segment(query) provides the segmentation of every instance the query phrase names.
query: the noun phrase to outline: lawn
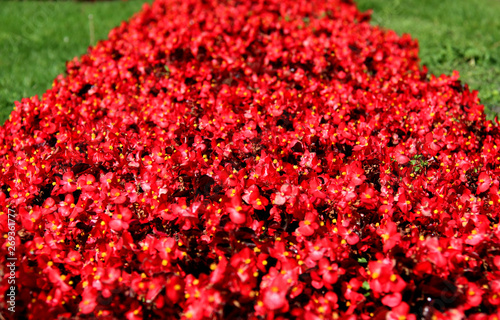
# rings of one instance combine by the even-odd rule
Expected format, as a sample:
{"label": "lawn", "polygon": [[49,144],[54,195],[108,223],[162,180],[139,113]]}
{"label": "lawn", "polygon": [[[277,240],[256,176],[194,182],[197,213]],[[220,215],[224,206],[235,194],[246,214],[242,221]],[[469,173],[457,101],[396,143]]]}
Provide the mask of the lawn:
{"label": "lawn", "polygon": [[[140,10],[143,1],[131,1],[89,2],[3,2],[0,12],[0,82],[0,123],[3,123],[10,113],[15,101],[25,97],[43,94],[51,85],[53,79],[59,74],[64,72],[65,62],[86,52],[87,47],[100,39],[105,39],[110,29]],[[454,70],[459,70],[462,80],[469,84],[472,89],[479,90],[479,95],[490,116],[500,111],[500,20],[496,19],[500,14],[500,2],[496,0],[479,0],[474,2],[466,0],[405,0],[360,0],[356,2],[362,10],[373,9],[373,23],[394,30],[398,33],[409,33],[419,40],[421,48],[420,58],[433,74],[450,74]]]}
{"label": "lawn", "polygon": [[68,1],[64,2],[2,2],[0,12],[0,19],[2,23],[0,27],[0,123],[4,124],[14,105],[14,101],[27,97],[43,94],[51,85],[54,78],[65,71],[65,62],[85,53],[89,45],[93,45],[98,40],[107,38],[108,32],[115,27],[141,9],[144,0],[131,0],[127,1],[79,2]]}
{"label": "lawn", "polygon": [[476,1],[462,0],[384,0],[357,0],[358,6],[361,10],[373,9],[372,23],[395,31],[399,34],[408,33],[419,40],[421,62],[428,67],[430,73],[438,75],[443,74],[450,74],[454,70],[458,70],[461,76],[461,80],[469,84],[470,88],[478,91],[482,102],[486,107],[486,112],[491,116],[496,113],[500,113],[500,22],[500,0],[480,0]]}

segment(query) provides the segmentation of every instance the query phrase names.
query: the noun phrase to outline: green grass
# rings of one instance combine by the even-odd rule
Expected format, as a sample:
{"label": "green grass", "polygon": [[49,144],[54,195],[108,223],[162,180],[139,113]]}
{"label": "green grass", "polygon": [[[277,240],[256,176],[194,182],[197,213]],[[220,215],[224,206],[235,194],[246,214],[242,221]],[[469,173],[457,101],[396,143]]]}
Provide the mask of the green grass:
{"label": "green grass", "polygon": [[[109,30],[141,9],[143,1],[137,0],[88,3],[76,2],[5,2],[0,0],[0,119],[2,124],[10,113],[16,100],[42,94],[48,89],[56,76],[64,72],[66,61],[83,54],[91,43],[89,24],[89,14],[93,14],[94,40],[105,39]],[[421,62],[429,67],[429,72],[436,75],[449,74],[454,70],[458,70],[463,81],[469,84],[472,89],[479,90],[479,95],[490,116],[500,110],[500,18],[500,0],[356,0],[361,10],[374,9],[372,23],[395,31],[400,34],[408,33],[419,40]]]}
{"label": "green grass", "polygon": [[141,9],[144,2],[140,0],[93,2],[75,2],[71,1],[57,2],[13,2],[0,1],[0,124],[4,123],[14,106],[14,101],[37,95],[41,96],[45,91],[51,87],[54,78],[65,71],[65,62],[86,53],[91,41],[91,33],[89,25],[89,15],[93,16],[93,40],[106,39],[109,32],[113,27],[120,25],[121,21],[129,19],[133,14]]}
{"label": "green grass", "polygon": [[399,34],[408,33],[419,41],[421,64],[428,66],[428,72],[436,75],[451,74],[453,70],[458,70],[462,81],[468,84],[471,89],[478,90],[481,103],[485,105],[487,114],[491,117],[496,113],[500,113],[500,18],[500,1],[496,0],[380,0],[357,0],[358,6],[363,11],[373,8],[372,24],[396,31]]}

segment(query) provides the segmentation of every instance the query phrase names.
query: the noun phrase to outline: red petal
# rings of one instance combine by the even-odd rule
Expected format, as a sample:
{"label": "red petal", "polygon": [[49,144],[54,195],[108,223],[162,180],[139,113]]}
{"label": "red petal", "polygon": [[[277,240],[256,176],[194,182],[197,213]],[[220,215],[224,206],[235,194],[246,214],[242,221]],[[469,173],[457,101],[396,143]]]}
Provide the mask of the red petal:
{"label": "red petal", "polygon": [[354,245],[359,242],[359,236],[354,233],[351,233],[348,235],[346,240],[349,245]]}
{"label": "red petal", "polygon": [[403,164],[407,163],[410,159],[408,157],[398,153],[396,153],[396,157],[395,155],[396,160],[399,164]]}
{"label": "red petal", "polygon": [[246,215],[244,213],[233,208],[229,208],[228,210],[230,214],[229,215],[232,222],[236,224],[241,224],[245,223],[246,219]]}
{"label": "red petal", "polygon": [[393,308],[399,305],[401,302],[402,297],[400,293],[392,293],[394,294],[386,295],[383,299],[382,297],[382,302],[383,304],[392,308]]}

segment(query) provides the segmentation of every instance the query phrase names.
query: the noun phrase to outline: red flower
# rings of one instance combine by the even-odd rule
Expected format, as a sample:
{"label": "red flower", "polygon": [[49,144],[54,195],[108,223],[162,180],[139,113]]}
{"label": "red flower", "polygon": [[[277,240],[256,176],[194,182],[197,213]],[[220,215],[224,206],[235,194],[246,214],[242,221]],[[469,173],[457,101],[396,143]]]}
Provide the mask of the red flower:
{"label": "red flower", "polygon": [[317,215],[317,214],[313,212],[308,212],[310,213],[307,213],[303,221],[300,221],[299,226],[299,227],[296,232],[304,236],[310,236],[314,234],[315,230],[319,228],[319,226],[317,222],[316,223]]}
{"label": "red flower", "polygon": [[259,210],[264,210],[264,209],[268,204],[269,203],[267,199],[261,195],[260,196],[259,190],[256,185],[252,185],[247,189],[245,190],[243,195],[242,198],[246,203],[252,205],[254,209]]}
{"label": "red flower", "polygon": [[56,178],[56,181],[60,187],[61,187],[63,192],[68,193],[73,192],[77,189],[76,183],[73,172],[67,172],[63,174],[62,180],[60,180]]}
{"label": "red flower", "polygon": [[117,189],[113,188],[110,192],[110,200],[114,202],[116,204],[123,204],[126,200],[126,193],[123,192]]}
{"label": "red flower", "polygon": [[483,290],[473,283],[469,283],[467,289],[465,293],[467,301],[467,305],[471,307],[476,307],[480,305],[482,301]]}
{"label": "red flower", "polygon": [[92,192],[96,190],[96,186],[95,184],[96,180],[94,176],[89,174],[84,174],[79,177],[77,181],[77,186],[83,191],[88,192]]}
{"label": "red flower", "polygon": [[184,284],[181,278],[177,276],[173,276],[167,280],[165,287],[166,289],[166,296],[171,304],[174,304],[178,302],[182,299],[184,298]]}
{"label": "red flower", "polygon": [[478,180],[477,194],[479,194],[488,190],[492,181],[489,174],[485,172],[481,172],[479,175]]}
{"label": "red flower", "polygon": [[110,228],[116,231],[121,231],[125,229],[128,229],[129,225],[129,222],[132,218],[132,211],[125,207],[117,206],[116,208],[116,212],[113,216],[109,223]]}
{"label": "red flower", "polygon": [[330,264],[330,262],[326,259],[324,258],[320,260],[318,264],[319,268],[319,275],[321,275],[323,284],[328,288],[329,288],[331,291],[332,287],[331,285],[336,283],[340,272],[338,266],[335,264]]}
{"label": "red flower", "polygon": [[350,245],[354,245],[358,243],[360,239],[359,238],[359,237],[353,230],[347,229],[341,226],[338,226],[339,235],[344,239],[345,239],[348,244]]}
{"label": "red flower", "polygon": [[380,228],[376,231],[377,233],[382,239],[384,245],[383,248],[384,252],[386,252],[391,249],[400,241],[401,237],[400,233],[398,232],[397,227],[395,223],[391,221],[388,221],[384,227],[385,228]]}
{"label": "red flower", "polygon": [[395,307],[387,314],[386,319],[391,320],[399,320],[403,319],[410,320],[415,320],[416,316],[412,314],[409,314],[409,309],[410,309],[407,303],[403,302],[402,302],[397,306]]}
{"label": "red flower", "polygon": [[397,306],[401,303],[402,299],[402,297],[401,293],[397,292],[396,292],[384,296],[381,301],[382,301],[383,304],[389,307],[393,308]]}
{"label": "red flower", "polygon": [[288,287],[287,282],[281,276],[277,276],[264,291],[262,301],[265,307],[270,310],[277,310],[285,308],[289,305],[286,298]]}
{"label": "red flower", "polygon": [[227,210],[229,214],[229,216],[232,222],[236,224],[244,224],[247,220],[247,215],[249,211],[249,207],[242,204],[242,200],[241,196],[235,193],[233,193],[234,189],[232,190],[230,194],[231,199],[229,203],[227,205]]}
{"label": "red flower", "polygon": [[80,311],[84,314],[88,314],[93,312],[97,305],[96,299],[98,294],[96,289],[92,287],[88,287],[83,291],[82,295],[82,299],[80,303],[79,304]]}

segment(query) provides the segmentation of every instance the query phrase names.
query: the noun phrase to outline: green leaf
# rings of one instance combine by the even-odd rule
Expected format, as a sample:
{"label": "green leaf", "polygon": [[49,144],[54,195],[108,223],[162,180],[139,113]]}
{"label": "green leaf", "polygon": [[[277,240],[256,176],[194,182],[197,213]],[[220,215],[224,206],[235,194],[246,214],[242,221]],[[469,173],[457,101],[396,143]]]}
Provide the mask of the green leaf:
{"label": "green leaf", "polygon": [[358,263],[367,263],[367,262],[366,258],[358,258]]}
{"label": "green leaf", "polygon": [[368,291],[369,289],[370,291],[370,286],[368,282],[366,281],[364,281],[362,285],[362,288]]}

